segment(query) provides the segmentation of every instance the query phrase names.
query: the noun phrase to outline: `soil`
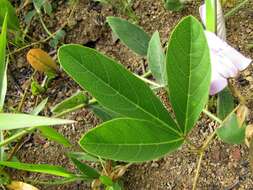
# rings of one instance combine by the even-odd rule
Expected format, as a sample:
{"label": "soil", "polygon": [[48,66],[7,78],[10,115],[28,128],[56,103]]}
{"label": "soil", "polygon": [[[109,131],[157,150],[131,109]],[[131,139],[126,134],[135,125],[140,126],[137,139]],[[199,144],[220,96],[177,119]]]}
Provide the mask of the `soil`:
{"label": "soil", "polygon": [[[147,70],[146,60],[137,56],[118,41],[113,38],[110,29],[105,21],[107,16],[115,15],[127,18],[127,16],[110,6],[103,6],[88,0],[80,0],[72,16],[68,18],[71,8],[65,0],[54,1],[55,7],[51,18],[47,16],[43,18],[50,31],[54,32],[63,25],[65,21],[69,19],[68,23],[63,29],[67,32],[62,43],[77,43],[94,48],[118,60],[134,73],[141,74]],[[141,164],[132,165],[122,179],[125,190],[174,190],[191,189],[196,167],[197,155],[189,152],[189,147],[185,145],[179,150],[161,159]],[[204,156],[197,189],[215,190],[219,189],[230,190],[235,189],[248,190],[253,189],[253,176],[249,166],[248,151],[246,145],[227,145],[215,139]],[[80,150],[77,143],[80,138],[86,131],[95,126],[100,122],[89,110],[83,109],[65,117],[79,121],[74,125],[57,127],[58,131],[65,135],[73,144],[73,148],[65,148],[53,142],[47,141],[37,132],[26,137],[25,142],[17,155],[20,161],[27,163],[45,163],[63,166],[72,171],[76,170],[66,156],[67,152]],[[162,0],[135,0],[133,7],[135,13],[139,18],[139,23],[150,35],[158,29],[164,46],[165,46],[171,31],[182,17],[191,14],[198,17],[198,8],[201,1],[194,1],[182,11],[178,12],[165,11]],[[227,19],[228,42],[247,56],[253,58],[253,52],[245,45],[253,41],[253,2],[251,1],[241,10]],[[9,68],[9,84],[7,102],[11,107],[17,107],[20,94],[24,92],[26,84],[33,71],[27,63],[25,57],[28,49],[13,55]],[[50,115],[50,107],[76,92],[80,87],[63,73],[60,77],[53,81],[49,89],[39,100],[49,96],[49,102],[44,115]],[[246,99],[250,111],[248,122],[252,124],[253,118],[253,75],[253,68],[249,67],[232,82],[238,93]],[[205,116],[202,116],[197,125],[192,132],[191,139],[197,146],[216,128],[215,124]],[[55,190],[86,190],[90,189],[90,184],[82,182],[76,182],[64,185],[40,187],[40,189]],[[13,178],[23,180],[52,179],[45,175],[11,170]],[[29,34],[33,39],[38,40],[47,37],[39,21],[34,20],[29,29]],[[28,112],[35,106],[36,98],[29,94],[26,99],[26,103],[23,109],[24,112]],[[55,50],[45,43],[38,46],[55,55]],[[21,19],[33,6],[27,6],[18,12]],[[37,74],[38,80],[43,80],[42,75]]]}

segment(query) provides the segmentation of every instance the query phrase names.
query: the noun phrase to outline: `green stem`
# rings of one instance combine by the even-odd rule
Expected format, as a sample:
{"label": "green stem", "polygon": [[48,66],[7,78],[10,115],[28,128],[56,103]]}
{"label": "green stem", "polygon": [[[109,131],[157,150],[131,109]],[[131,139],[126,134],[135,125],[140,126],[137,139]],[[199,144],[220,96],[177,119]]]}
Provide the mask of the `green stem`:
{"label": "green stem", "polygon": [[204,142],[201,148],[200,147],[199,156],[198,164],[197,166],[195,176],[194,178],[192,190],[196,190],[197,182],[198,180],[201,167],[201,163],[203,159],[203,157],[208,146],[214,138],[216,134],[216,130],[213,132],[212,132]]}
{"label": "green stem", "polygon": [[162,88],[164,86],[162,86],[157,83],[143,77],[144,76],[134,75],[143,81],[153,86],[158,88]]}
{"label": "green stem", "polygon": [[89,101],[87,104],[81,104],[71,109],[69,109],[65,111],[55,115],[53,116],[57,118],[60,117],[61,117],[67,114],[68,113],[73,112],[88,106],[96,103],[94,101],[94,103]]}
{"label": "green stem", "polygon": [[194,179],[193,184],[192,190],[196,190],[198,178],[199,178],[200,171],[201,167],[201,163],[203,159],[204,153],[205,152],[201,152],[199,156],[198,162],[195,175]]}
{"label": "green stem", "polygon": [[45,23],[44,22],[42,17],[41,14],[38,14],[40,21],[44,29],[49,36],[53,36],[55,35],[51,33],[48,29]]}
{"label": "green stem", "polygon": [[194,145],[189,139],[185,139],[185,141],[189,146],[191,151],[194,152],[199,152],[200,151],[199,148]]}
{"label": "green stem", "polygon": [[222,120],[217,117],[207,110],[203,109],[203,111],[202,109],[203,113],[207,114],[206,115],[220,124],[222,123]]}
{"label": "green stem", "polygon": [[234,13],[235,15],[235,11],[236,12],[241,8],[247,3],[249,2],[249,0],[245,0],[243,1],[234,8],[227,13],[225,14],[225,18],[232,16]]}
{"label": "green stem", "polygon": [[4,146],[22,137],[22,136],[27,134],[36,129],[38,127],[30,127],[30,128],[22,130],[21,132],[15,134],[8,138],[3,141],[0,142],[0,147]]}
{"label": "green stem", "polygon": [[[4,147],[0,147],[0,160],[3,161],[4,159]],[[4,137],[3,130],[0,130],[0,142],[3,142],[4,141]]]}
{"label": "green stem", "polygon": [[28,82],[28,83],[23,94],[20,102],[18,106],[18,110],[16,111],[20,112],[22,109],[26,96],[30,85],[33,78],[36,73],[36,70],[29,79]]}
{"label": "green stem", "polygon": [[152,72],[150,71],[148,71],[142,75],[142,77],[147,78],[151,76],[152,74]]}

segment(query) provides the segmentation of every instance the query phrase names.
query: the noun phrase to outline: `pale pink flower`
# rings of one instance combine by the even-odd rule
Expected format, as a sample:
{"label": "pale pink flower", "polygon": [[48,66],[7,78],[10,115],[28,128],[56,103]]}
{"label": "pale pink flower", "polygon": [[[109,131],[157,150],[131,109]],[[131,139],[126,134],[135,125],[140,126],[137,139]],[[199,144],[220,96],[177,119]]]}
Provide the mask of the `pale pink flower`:
{"label": "pale pink flower", "polygon": [[[210,51],[211,65],[212,72],[211,79],[210,95],[214,95],[224,89],[228,84],[227,78],[236,77],[239,72],[247,68],[252,61],[251,59],[247,58],[238,51],[221,39],[222,37],[225,41],[226,34],[225,36],[225,28],[224,19],[221,23],[221,19],[218,17],[218,30],[217,32],[221,38],[220,38],[211,32],[205,31],[205,33]],[[205,7],[203,4],[200,8],[200,16],[205,25]],[[221,6],[219,9],[219,2],[218,4],[218,9],[216,10],[221,10]],[[221,15],[220,11],[218,11],[218,16]],[[224,18],[222,15],[220,17]]]}
{"label": "pale pink flower", "polygon": [[250,64],[252,60],[244,56],[238,51],[229,45],[224,41],[222,40],[213,33],[211,32],[205,31],[205,33],[210,51],[211,62],[212,74],[211,81],[210,94],[213,95],[219,92],[224,89],[227,85],[228,84],[227,79],[232,77],[236,77],[239,72],[247,68],[249,64]]}

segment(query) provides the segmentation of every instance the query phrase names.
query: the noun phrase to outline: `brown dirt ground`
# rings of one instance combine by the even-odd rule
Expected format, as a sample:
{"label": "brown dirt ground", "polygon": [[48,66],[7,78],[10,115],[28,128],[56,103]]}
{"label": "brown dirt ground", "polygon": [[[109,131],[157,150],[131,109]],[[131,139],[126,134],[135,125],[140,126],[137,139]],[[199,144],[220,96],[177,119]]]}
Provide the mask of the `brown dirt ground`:
{"label": "brown dirt ground", "polygon": [[[110,29],[105,23],[106,16],[113,15],[119,15],[119,13],[110,6],[102,6],[88,0],[80,0],[78,6],[65,29],[67,33],[63,43],[77,43],[93,47],[118,60],[134,73],[142,74],[146,69],[147,65],[145,60],[137,56],[120,43],[113,40]],[[187,151],[188,147],[184,146],[179,150],[166,156],[162,159],[132,166],[123,178],[124,186],[126,190],[148,190],[191,189],[192,182],[196,165],[197,156]],[[253,189],[253,185],[252,174],[249,168],[248,151],[245,145],[237,146],[228,145],[223,143],[216,139],[211,145],[204,157],[198,185],[198,189],[208,189],[212,190],[221,189],[228,190],[237,189],[248,190]],[[71,150],[64,148],[56,143],[47,141],[37,133],[30,135],[26,138],[26,142],[18,154],[21,161],[28,163],[44,163],[60,165],[74,171],[74,167],[64,154],[73,150],[79,150],[77,143],[83,133],[96,125],[99,121],[92,113],[84,109],[69,115],[66,117],[79,121],[77,125],[59,127],[58,131],[65,135],[75,146]],[[140,24],[150,35],[157,29],[160,33],[164,46],[172,29],[182,17],[191,14],[198,17],[198,12],[199,0],[193,3],[181,12],[172,13],[163,9],[162,1],[155,0],[136,0],[133,7],[136,14],[139,18]],[[252,13],[253,2],[251,2],[235,15],[231,17],[227,20],[228,40],[231,44],[249,57],[253,58],[253,51],[246,48],[246,44],[253,41],[253,11]],[[25,59],[26,50],[14,55],[11,60],[10,69],[10,79],[7,104],[13,107],[17,106],[20,94],[24,89],[25,84],[32,72]],[[48,108],[44,114],[50,115],[49,108],[77,91],[80,88],[70,79],[66,75],[62,74],[52,85],[45,95],[39,99],[49,96],[49,101]],[[248,100],[248,104],[251,111],[249,121],[253,121],[252,108],[253,110],[252,91],[253,79],[252,74],[253,68],[250,68],[243,72],[239,78],[240,82],[235,81],[233,82],[240,93]],[[54,1],[56,7],[52,18],[45,17],[46,23],[50,30],[54,31],[58,28],[65,22],[70,11],[69,7],[64,0]],[[191,136],[196,145],[203,141],[208,134],[214,130],[215,124],[204,115],[199,121]],[[89,185],[82,182],[77,182],[72,184],[48,187],[41,187],[41,189],[54,190],[67,190],[71,189],[80,190],[85,190],[90,189]],[[29,34],[32,38],[37,39],[47,37],[38,21],[32,23]],[[36,179],[45,177],[50,178],[44,175],[18,171],[12,171],[12,177],[20,179]],[[23,111],[29,111],[33,107],[36,98],[31,95],[27,97],[27,102]],[[39,46],[48,51],[53,51],[46,43]],[[20,18],[26,13],[29,8],[28,6],[20,12]],[[43,77],[37,76],[39,80]]]}

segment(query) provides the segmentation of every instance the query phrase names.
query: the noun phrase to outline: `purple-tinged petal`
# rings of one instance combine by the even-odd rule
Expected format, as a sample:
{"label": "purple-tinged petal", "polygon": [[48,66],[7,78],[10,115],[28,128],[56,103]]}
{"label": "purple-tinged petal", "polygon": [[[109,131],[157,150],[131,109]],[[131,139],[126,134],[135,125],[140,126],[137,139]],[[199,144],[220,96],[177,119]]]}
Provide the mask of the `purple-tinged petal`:
{"label": "purple-tinged petal", "polygon": [[[222,57],[218,58],[219,61],[215,63],[212,64],[216,64],[219,68],[218,72],[225,78],[236,77],[237,73],[238,75],[239,70],[234,66],[230,60],[225,57]],[[221,61],[223,62],[220,62]]]}
{"label": "purple-tinged petal", "polygon": [[228,84],[227,79],[223,77],[218,74],[214,75],[216,76],[212,75],[212,77],[210,89],[210,95],[214,95],[219,92],[223,90]]}
{"label": "purple-tinged petal", "polygon": [[235,66],[236,67],[241,71],[247,68],[252,61],[252,60],[248,58],[243,55],[238,51],[232,47],[228,45],[228,46],[224,51],[225,57],[226,55],[229,59]]}
{"label": "purple-tinged petal", "polygon": [[233,77],[237,75],[239,71],[243,70],[250,64],[252,60],[247,58],[235,49],[222,40],[213,33],[211,32],[205,31],[210,51],[212,67],[217,67],[217,72],[218,72],[223,76],[226,78]]}
{"label": "purple-tinged petal", "polygon": [[210,91],[210,95],[213,95],[219,92],[224,89],[227,86],[228,82],[227,84],[227,79],[224,77],[218,72],[220,68],[218,63],[217,58],[215,58],[211,57],[211,71],[212,69],[211,76],[211,82]]}
{"label": "purple-tinged petal", "polygon": [[200,6],[199,9],[200,16],[201,20],[205,27],[206,25],[206,11],[205,4],[204,4]]}

